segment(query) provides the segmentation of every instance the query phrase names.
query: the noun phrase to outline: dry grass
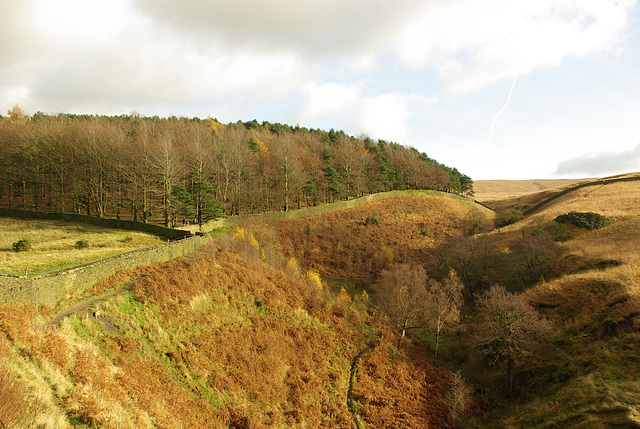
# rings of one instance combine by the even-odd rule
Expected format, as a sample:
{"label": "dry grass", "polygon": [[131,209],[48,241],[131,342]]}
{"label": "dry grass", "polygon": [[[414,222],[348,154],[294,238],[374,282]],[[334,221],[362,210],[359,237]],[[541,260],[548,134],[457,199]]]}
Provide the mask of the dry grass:
{"label": "dry grass", "polygon": [[482,202],[488,202],[537,193],[542,191],[558,189],[579,183],[589,179],[567,179],[565,180],[484,180],[474,181],[475,199]]}
{"label": "dry grass", "polygon": [[[540,384],[536,387],[538,397],[499,417],[500,424],[512,427],[610,427],[615,425],[633,427],[638,425],[637,407],[640,399],[640,360],[637,353],[640,342],[637,332],[640,327],[640,187],[636,181],[586,187],[569,193],[553,201],[533,215],[501,230],[502,238],[520,236],[523,230],[531,231],[547,226],[558,215],[573,211],[601,213],[611,219],[612,226],[592,231],[573,229],[567,241],[562,242],[564,256],[560,263],[565,274],[558,278],[538,285],[526,292],[530,301],[552,320],[557,330],[552,340],[553,348],[531,364],[531,377]],[[486,423],[488,427],[495,427],[497,419]]]}
{"label": "dry grass", "polygon": [[54,421],[62,413],[66,418],[57,427],[199,427],[228,428],[295,427],[352,428],[353,422],[346,400],[351,359],[377,333],[380,339],[356,383],[364,421],[372,428],[383,424],[395,427],[447,427],[447,409],[437,396],[446,388],[447,372],[394,350],[387,338],[396,338],[368,316],[363,299],[353,299],[345,293],[331,294],[316,273],[303,272],[293,260],[277,269],[263,261],[250,246],[230,243],[248,254],[218,249],[215,264],[210,253],[158,265],[132,290],[96,306],[120,331],[108,334],[97,320],[75,316],[68,317],[55,332],[45,333],[32,327],[32,311],[26,307],[0,306],[0,335],[6,335],[17,352],[11,359],[38,375],[39,396],[52,398],[37,416],[38,421]]}
{"label": "dry grass", "polygon": [[[640,186],[634,182],[625,182],[599,186],[587,187],[568,194],[551,203],[541,211],[514,225],[504,228],[503,232],[516,234],[520,228],[529,228],[549,222],[557,216],[572,211],[586,212],[591,211],[605,215],[612,220],[612,226],[592,231],[575,231],[575,237],[561,244],[565,255],[562,262],[568,274],[549,283],[540,285],[529,292],[531,299],[535,302],[549,306],[560,306],[551,314],[562,314],[572,320],[580,320],[584,317],[592,323],[599,322],[592,319],[601,311],[608,311],[610,319],[617,317],[610,312],[633,312],[632,308],[637,307],[636,311],[640,311],[640,304],[636,301],[640,294]],[[624,305],[616,305],[615,311],[610,307],[620,300],[624,300]]]}
{"label": "dry grass", "polygon": [[[29,273],[37,273],[50,271],[94,261],[144,247],[160,244],[161,239],[155,236],[139,232],[104,228],[85,224],[70,223],[62,221],[0,218],[0,272],[15,274],[24,274],[27,269]],[[15,253],[12,248],[13,243],[26,238],[31,242],[32,250],[28,252]],[[75,248],[76,241],[87,241],[89,247],[79,249]]]}
{"label": "dry grass", "polygon": [[4,337],[0,337],[0,427],[8,427],[17,426],[24,416],[27,410],[25,386],[17,378],[14,372],[9,366],[6,361],[9,354],[8,346]]}
{"label": "dry grass", "polygon": [[555,216],[572,211],[589,211],[596,212],[611,218],[613,220],[623,220],[640,214],[640,182],[620,182],[604,185],[598,185],[590,186],[573,191],[550,203],[548,207],[544,207],[542,211],[546,216]]}
{"label": "dry grass", "polygon": [[[317,271],[324,277],[355,278],[374,278],[382,270],[393,263],[415,261],[423,258],[425,249],[433,248],[452,236],[464,234],[473,217],[485,222],[491,214],[487,209],[480,210],[460,201],[436,196],[418,197],[395,197],[340,211],[267,224],[253,224],[249,226],[257,235],[277,244],[288,257],[295,256],[303,267]],[[367,224],[367,218],[376,220]]]}

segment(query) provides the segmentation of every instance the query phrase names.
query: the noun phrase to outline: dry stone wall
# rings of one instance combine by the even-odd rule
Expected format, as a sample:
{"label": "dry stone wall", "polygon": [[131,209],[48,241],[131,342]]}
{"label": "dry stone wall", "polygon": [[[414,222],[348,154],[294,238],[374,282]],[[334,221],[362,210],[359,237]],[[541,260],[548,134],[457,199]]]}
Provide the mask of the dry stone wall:
{"label": "dry stone wall", "polygon": [[66,295],[72,291],[82,292],[104,279],[113,275],[119,271],[166,261],[192,253],[202,246],[210,242],[212,238],[208,235],[187,238],[152,247],[130,252],[109,258],[62,271],[48,274],[29,276],[0,275],[0,302],[7,303],[30,304],[38,305],[45,304],[53,308]]}

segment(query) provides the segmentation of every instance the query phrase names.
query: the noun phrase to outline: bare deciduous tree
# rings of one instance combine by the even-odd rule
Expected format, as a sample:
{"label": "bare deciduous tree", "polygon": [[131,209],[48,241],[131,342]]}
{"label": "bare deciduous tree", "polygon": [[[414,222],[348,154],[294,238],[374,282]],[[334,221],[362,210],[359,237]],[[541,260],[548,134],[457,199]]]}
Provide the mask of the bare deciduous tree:
{"label": "bare deciduous tree", "polygon": [[383,272],[377,286],[378,296],[393,322],[401,332],[397,346],[399,347],[408,330],[423,328],[429,322],[429,292],[427,288],[427,280],[426,273],[423,267],[417,265],[399,264],[391,267]]}
{"label": "bare deciduous tree", "polygon": [[450,327],[459,321],[460,308],[463,302],[463,293],[464,286],[453,269],[447,278],[440,282],[431,280],[427,298],[429,309],[429,314],[434,331],[434,354],[433,359],[435,363],[438,357],[439,341],[442,334]]}
{"label": "bare deciduous tree", "polygon": [[455,373],[451,374],[451,384],[447,395],[444,399],[445,404],[448,406],[452,425],[455,427],[461,426],[473,403],[472,395],[473,391],[472,387],[465,382],[459,371]]}
{"label": "bare deciduous tree", "polygon": [[492,364],[507,361],[507,385],[509,394],[512,395],[514,391],[514,382],[515,366],[520,359],[530,354],[534,349],[542,335],[550,330],[550,324],[527,301],[523,296],[510,293],[503,286],[494,285],[478,299],[479,312],[476,335],[474,341],[482,356]]}

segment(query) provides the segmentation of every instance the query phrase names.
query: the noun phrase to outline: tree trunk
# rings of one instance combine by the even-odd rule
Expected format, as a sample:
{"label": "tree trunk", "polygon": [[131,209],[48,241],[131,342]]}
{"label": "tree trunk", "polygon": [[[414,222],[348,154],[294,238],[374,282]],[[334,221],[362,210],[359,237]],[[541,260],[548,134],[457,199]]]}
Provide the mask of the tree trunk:
{"label": "tree trunk", "polygon": [[434,354],[433,361],[435,365],[437,363],[438,351],[439,344],[440,332],[439,330],[436,330],[435,338],[434,343]]}
{"label": "tree trunk", "polygon": [[513,359],[510,357],[507,361],[507,378],[508,390],[508,394],[510,397],[513,396],[514,392],[514,380],[515,364]]}
{"label": "tree trunk", "polygon": [[400,349],[401,344],[402,340],[405,336],[406,332],[406,328],[404,327],[402,327],[401,332],[401,336],[400,336],[398,341],[397,348]]}

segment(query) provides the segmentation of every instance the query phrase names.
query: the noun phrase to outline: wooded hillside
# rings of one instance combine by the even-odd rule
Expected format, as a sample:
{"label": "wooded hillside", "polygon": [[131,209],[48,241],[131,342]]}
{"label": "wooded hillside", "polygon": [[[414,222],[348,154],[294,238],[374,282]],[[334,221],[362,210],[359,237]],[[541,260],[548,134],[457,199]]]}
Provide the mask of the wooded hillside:
{"label": "wooded hillside", "polygon": [[364,137],[356,138],[339,131],[324,131],[256,121],[221,124],[216,119],[140,117],[136,115],[100,116],[61,114],[53,117],[39,112],[29,117],[17,107],[9,111],[10,117],[0,119],[0,206],[41,211],[82,213],[142,221],[158,221],[167,226],[181,218],[206,220],[219,215],[281,210],[310,206],[382,191],[409,189],[430,189],[466,194],[473,192],[470,177],[439,163],[413,148]]}

